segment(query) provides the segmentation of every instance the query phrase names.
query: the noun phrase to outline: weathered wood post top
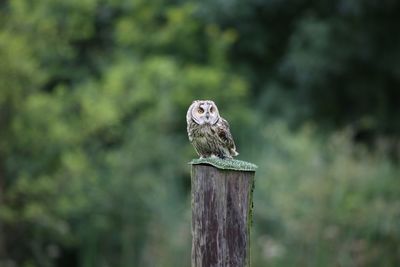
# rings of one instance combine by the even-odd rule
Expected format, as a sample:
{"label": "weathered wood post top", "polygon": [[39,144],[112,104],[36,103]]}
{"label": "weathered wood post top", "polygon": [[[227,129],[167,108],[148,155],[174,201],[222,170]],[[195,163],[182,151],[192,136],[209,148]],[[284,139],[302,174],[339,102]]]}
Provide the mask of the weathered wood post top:
{"label": "weathered wood post top", "polygon": [[192,267],[244,267],[250,266],[250,228],[252,220],[252,199],[254,184],[255,171],[257,166],[251,163],[232,159],[205,158],[203,159],[196,159],[191,161],[192,169],[191,175],[192,191]]}

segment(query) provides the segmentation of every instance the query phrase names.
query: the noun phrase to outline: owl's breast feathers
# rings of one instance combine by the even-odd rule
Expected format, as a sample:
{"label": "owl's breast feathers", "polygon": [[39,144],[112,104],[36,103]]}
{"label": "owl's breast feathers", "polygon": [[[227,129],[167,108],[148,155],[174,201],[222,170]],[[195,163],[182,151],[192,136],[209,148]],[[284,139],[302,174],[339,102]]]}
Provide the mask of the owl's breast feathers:
{"label": "owl's breast feathers", "polygon": [[192,143],[198,153],[202,156],[207,157],[213,155],[215,155],[222,158],[226,157],[230,158],[238,155],[232,136],[229,129],[229,125],[227,121],[221,117],[216,124],[212,125],[206,124],[200,125],[193,122],[188,129],[189,139]]}

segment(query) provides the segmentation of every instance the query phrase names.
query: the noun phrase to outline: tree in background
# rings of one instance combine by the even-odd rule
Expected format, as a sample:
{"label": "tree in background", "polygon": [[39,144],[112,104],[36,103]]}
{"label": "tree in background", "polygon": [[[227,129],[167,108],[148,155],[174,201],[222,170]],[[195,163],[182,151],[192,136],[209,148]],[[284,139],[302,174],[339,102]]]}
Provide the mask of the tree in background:
{"label": "tree in background", "polygon": [[265,1],[207,1],[204,12],[209,20],[225,28],[234,29],[239,37],[231,50],[230,59],[252,84],[257,106],[266,113],[284,116],[297,123],[310,119],[316,120],[321,125],[330,129],[349,125],[353,125],[361,133],[365,133],[368,141],[378,135],[398,136],[400,129],[399,119],[400,111],[398,101],[400,99],[399,53],[400,38],[397,33],[398,29],[400,4],[394,1],[377,2],[373,0],[361,1],[307,1],[303,0]]}
{"label": "tree in background", "polygon": [[[183,257],[189,259],[186,243],[190,238],[185,206],[187,197],[184,179],[189,179],[185,158],[190,158],[190,150],[186,139],[184,115],[187,107],[194,98],[203,98],[210,95],[223,105],[241,103],[247,95],[247,86],[243,79],[233,74],[224,62],[225,47],[234,40],[229,32],[220,32],[216,26],[205,27],[194,16],[197,7],[191,4],[177,5],[161,2],[136,2],[128,5],[119,1],[74,1],[66,2],[42,1],[36,2],[17,1],[6,3],[2,10],[3,16],[1,45],[0,50],[5,60],[0,74],[5,83],[2,87],[2,135],[1,157],[3,189],[1,213],[2,222],[2,264],[28,266],[176,266]],[[239,122],[244,120],[237,109],[230,114]],[[211,57],[215,52],[220,59]]]}

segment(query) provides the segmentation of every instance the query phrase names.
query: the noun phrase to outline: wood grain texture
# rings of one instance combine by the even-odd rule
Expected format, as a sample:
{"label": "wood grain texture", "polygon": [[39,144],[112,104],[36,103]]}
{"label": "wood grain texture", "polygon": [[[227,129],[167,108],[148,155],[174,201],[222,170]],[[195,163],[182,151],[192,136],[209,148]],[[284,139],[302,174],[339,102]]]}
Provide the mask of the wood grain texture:
{"label": "wood grain texture", "polygon": [[209,165],[192,165],[192,267],[239,267],[250,266],[250,232],[252,201],[252,191],[254,183],[254,171],[244,171],[222,170]]}

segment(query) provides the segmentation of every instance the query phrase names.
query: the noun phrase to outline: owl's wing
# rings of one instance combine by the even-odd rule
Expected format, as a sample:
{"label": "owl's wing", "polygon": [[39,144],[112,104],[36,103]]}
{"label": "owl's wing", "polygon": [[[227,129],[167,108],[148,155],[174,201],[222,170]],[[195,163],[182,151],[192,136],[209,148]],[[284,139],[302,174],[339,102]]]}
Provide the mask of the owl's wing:
{"label": "owl's wing", "polygon": [[229,124],[225,119],[221,117],[220,124],[218,128],[217,127],[217,132],[218,136],[223,142],[227,147],[229,150],[233,150],[236,153],[236,147],[232,136],[230,132],[230,129]]}

